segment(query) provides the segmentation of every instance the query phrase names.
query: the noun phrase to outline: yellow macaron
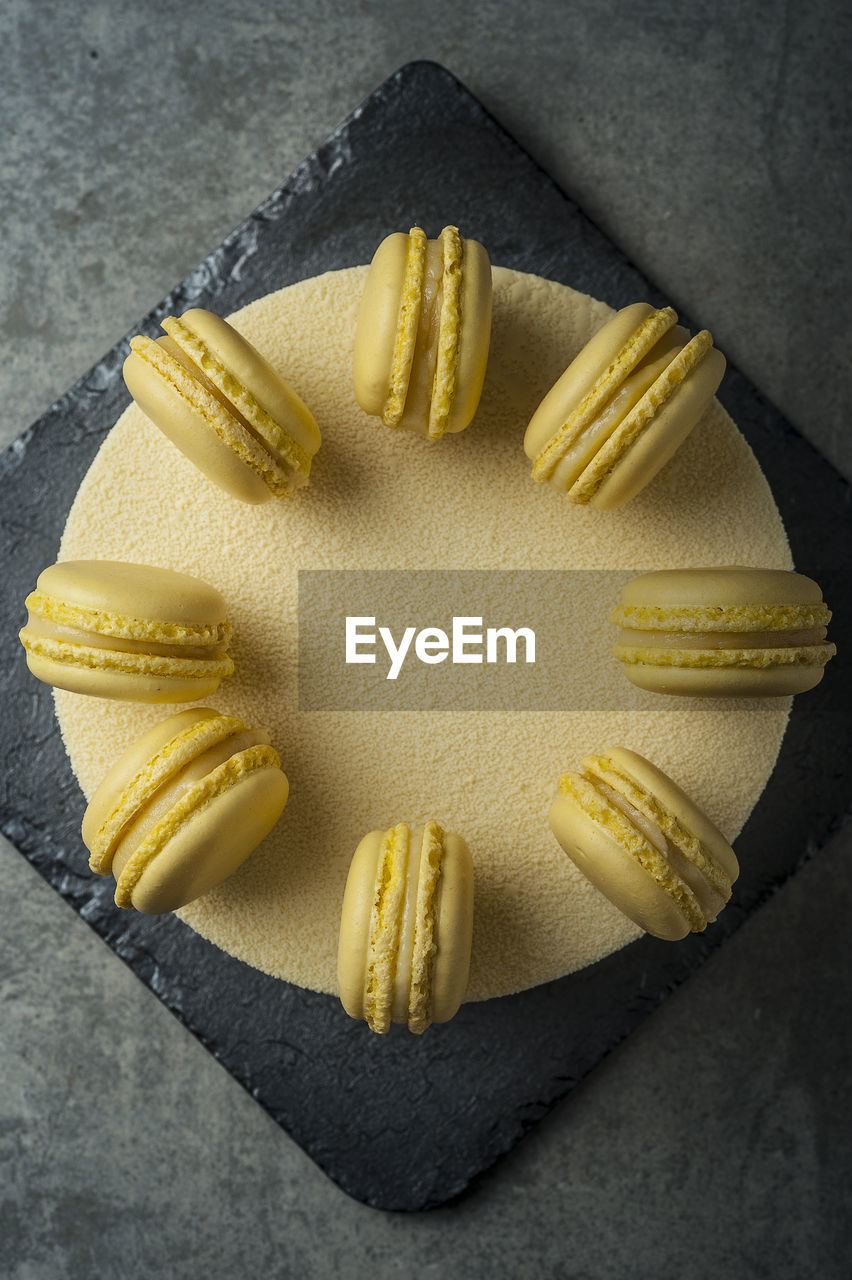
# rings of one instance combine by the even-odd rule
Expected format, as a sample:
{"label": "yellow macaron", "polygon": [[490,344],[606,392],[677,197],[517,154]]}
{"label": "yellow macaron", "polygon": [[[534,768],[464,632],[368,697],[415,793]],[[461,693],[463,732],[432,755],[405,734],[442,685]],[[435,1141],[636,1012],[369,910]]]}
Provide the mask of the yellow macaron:
{"label": "yellow macaron", "polygon": [[692,932],[702,932],[727,902],[740,869],[733,849],[707,817],[668,776],[640,755],[625,748],[617,747],[583,760],[578,771],[562,775],[550,812],[550,826],[564,851],[591,882],[627,916],[648,933],[663,939],[678,940]]}
{"label": "yellow macaron", "polygon": [[429,240],[419,227],[386,237],[373,257],[360,306],[354,348],[354,387],[357,400],[366,413],[379,417],[387,426],[411,429],[432,441],[466,428],[475,414],[482,391],[490,340],[492,301],[491,267],[487,252],[479,242],[461,237],[457,228],[448,225],[437,240]]}
{"label": "yellow macaron", "polygon": [[455,1016],[467,988],[473,924],[473,865],[466,841],[432,821],[413,831],[403,822],[388,830],[371,832],[360,842],[351,862],[343,903],[338,955],[339,996],[348,1015],[365,1020],[374,1032],[386,1034],[392,1022],[407,1024],[410,1030],[420,1034],[433,1022],[444,1022]]}
{"label": "yellow macaron", "polygon": [[288,796],[288,782],[265,730],[248,730],[242,721],[201,707],[178,713],[148,730],[122,755],[103,780],[88,805],[82,825],[83,840],[90,852],[90,868],[99,874],[116,876],[116,904],[151,914],[172,911],[196,899],[229,877],[267,835],[284,809]]}
{"label": "yellow macaron", "polygon": [[234,664],[226,652],[230,634],[224,598],[211,586],[189,575],[161,568],[113,561],[66,561],[47,567],[38,577],[36,589],[27,596],[28,621],[19,634],[30,670],[38,679],[59,688],[100,697],[151,703],[185,702],[203,698],[215,691],[222,677],[232,673]]}
{"label": "yellow macaron", "polygon": [[123,366],[124,383],[143,412],[209,479],[234,496],[248,503],[261,503],[275,496],[288,496],[308,481],[312,458],[322,443],[319,428],[304,402],[270,363],[227,321],[206,310],[196,308],[161,322],[167,334],[155,340],[141,335],[131,339],[131,352]]}
{"label": "yellow macaron", "polygon": [[641,575],[625,584],[620,603],[608,618],[622,629],[613,652],[623,664],[625,674],[634,685],[656,692],[700,696],[783,696],[810,690],[822,680],[825,665],[837,650],[825,637],[831,614],[815,581],[796,572],[735,567],[659,571]]}
{"label": "yellow macaron", "polygon": [[725,358],[713,347],[711,335],[704,329],[693,337],[676,324],[676,312],[669,307],[658,310],[642,302],[620,309],[590,340],[541,402],[526,430],[523,449],[533,462],[532,477],[536,482],[552,484],[572,502],[607,509],[619,508],[641,491],[678,449],[710,403],[725,370]]}

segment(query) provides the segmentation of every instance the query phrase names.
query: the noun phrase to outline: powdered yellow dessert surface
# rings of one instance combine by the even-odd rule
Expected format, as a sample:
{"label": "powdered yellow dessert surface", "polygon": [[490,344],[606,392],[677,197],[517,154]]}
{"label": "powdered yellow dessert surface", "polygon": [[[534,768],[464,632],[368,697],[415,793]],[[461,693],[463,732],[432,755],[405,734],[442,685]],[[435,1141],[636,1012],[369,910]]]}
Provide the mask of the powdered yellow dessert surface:
{"label": "powdered yellow dessert surface", "polygon": [[[568,504],[554,491],[532,485],[522,445],[525,426],[544,393],[610,313],[608,306],[555,283],[496,269],[492,349],[482,403],[471,428],[438,444],[388,430],[358,409],[351,386],[352,342],[366,268],[351,268],[306,281],[260,299],[235,315],[235,324],[286,377],[312,409],[324,437],[307,487],[292,502],[247,506],[216,489],[131,405],[104,442],[77,494],[64,534],[60,558],[113,558],[160,565],[195,574],[219,589],[229,603],[235,670],[207,704],[269,730],[291,784],[290,802],[274,831],[228,882],[178,914],[188,925],[230,953],[274,976],[321,991],[335,992],[339,915],[349,860],[364,833],[403,819],[415,827],[433,818],[464,836],[474,856],[476,899],[470,999],[481,999],[518,990],[582,968],[632,940],[640,932],[579,875],[548,831],[547,813],[560,773],[614,743],[647,755],[691,795],[730,840],[735,838],[765,785],[780,747],[790,700],[761,704],[661,699],[659,710],[516,712],[299,712],[297,684],[297,569],[302,568],[646,569],[744,563],[788,570],[792,563],[780,516],[750,448],[717,402],[654,482],[623,510],[608,512]],[[56,690],[57,714],[71,762],[87,798],[127,743],[173,709],[104,701]],[[588,672],[610,657],[617,631],[605,619],[618,599],[606,596],[589,627]]]}

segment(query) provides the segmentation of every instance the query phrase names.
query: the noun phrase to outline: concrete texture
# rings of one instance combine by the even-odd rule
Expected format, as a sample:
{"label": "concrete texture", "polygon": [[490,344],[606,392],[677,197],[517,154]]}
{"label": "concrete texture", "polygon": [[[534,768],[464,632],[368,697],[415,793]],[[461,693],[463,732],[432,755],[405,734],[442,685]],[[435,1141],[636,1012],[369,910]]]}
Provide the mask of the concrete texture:
{"label": "concrete texture", "polygon": [[[616,241],[684,309],[712,329],[720,347],[850,477],[852,448],[845,418],[850,397],[849,132],[850,13],[840,2],[689,5],[668,2],[408,4],[200,2],[132,8],[95,0],[80,9],[43,0],[7,0],[0,15],[0,174],[6,210],[0,279],[0,442],[10,441],[204,255],[384,77],[411,58],[435,58],[459,76]],[[0,1272],[21,1280],[99,1276],[316,1276],[757,1277],[848,1276],[852,1242],[850,1127],[852,840],[837,837],[568,1101],[460,1203],[418,1219],[379,1214],[345,1199],[15,853],[3,846],[2,1029]]]}

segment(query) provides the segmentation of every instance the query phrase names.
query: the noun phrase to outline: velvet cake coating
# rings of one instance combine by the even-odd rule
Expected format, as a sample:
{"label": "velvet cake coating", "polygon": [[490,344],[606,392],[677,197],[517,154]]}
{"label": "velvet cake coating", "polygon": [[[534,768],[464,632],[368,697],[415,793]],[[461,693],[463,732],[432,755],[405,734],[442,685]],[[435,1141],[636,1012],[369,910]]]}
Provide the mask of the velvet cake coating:
{"label": "velvet cake coating", "polygon": [[[380,431],[355,401],[350,380],[355,323],[366,267],[327,273],[259,299],[230,319],[312,407],[324,439],[300,502],[246,506],[209,483],[133,406],[123,414],[92,464],[68,518],[60,558],[108,557],[169,566],[211,582],[228,602],[235,672],[206,705],[268,728],[290,782],[290,801],[274,831],[228,882],[179,913],[189,925],[226,950],[268,973],[316,990],[335,992],[339,912],[350,859],[364,832],[388,827],[400,813],[414,826],[440,813],[449,828],[464,832],[475,865],[476,901],[469,999],[481,999],[534,985],[586,966],[637,937],[640,931],[581,876],[554,842],[546,821],[556,779],[570,761],[617,741],[651,759],[688,793],[729,840],[734,839],[760,795],[777,756],[789,710],[788,698],[761,707],[730,701],[644,710],[521,712],[299,712],[297,679],[297,572],[299,568],[611,569],[625,572],[742,561],[784,570],[792,567],[786,535],[766,481],[744,438],[715,400],[656,481],[620,512],[569,505],[556,491],[532,487],[523,447],[524,429],[543,394],[611,313],[606,304],[537,277],[496,268],[491,352],[482,400],[472,426],[435,448],[415,434]],[[71,763],[88,798],[113,759],[165,711],[56,691],[56,705]],[[612,585],[603,586],[598,617],[589,617],[588,673],[610,663],[613,682],[626,684],[611,654]]]}

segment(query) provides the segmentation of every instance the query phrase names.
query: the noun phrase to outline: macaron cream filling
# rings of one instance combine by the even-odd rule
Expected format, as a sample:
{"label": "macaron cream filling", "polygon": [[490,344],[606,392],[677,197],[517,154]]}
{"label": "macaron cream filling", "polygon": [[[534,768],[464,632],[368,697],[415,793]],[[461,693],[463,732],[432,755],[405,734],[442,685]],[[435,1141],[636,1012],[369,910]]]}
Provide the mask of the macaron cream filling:
{"label": "macaron cream filling", "polygon": [[[262,730],[240,729],[204,750],[163,780],[160,786],[148,796],[127,819],[112,841],[110,869],[118,881],[126,866],[137,850],[145,845],[158,827],[165,822],[170,826],[169,816],[174,807],[188,795],[193,792],[199,800],[203,798],[199,784],[203,783],[222,766],[256,747],[269,746],[269,734]],[[277,754],[269,747],[276,759],[269,758],[269,763],[278,764]]]}
{"label": "macaron cream filling", "polygon": [[559,781],[559,792],[568,797],[594,821],[610,831],[624,848],[674,901],[693,932],[700,932],[714,919],[731,894],[730,877],[705,845],[668,807],[604,757],[589,757],[582,762],[581,772],[564,774]]}
{"label": "macaron cream filling", "polygon": [[410,832],[406,824],[400,824],[385,833],[380,848],[377,866],[374,901],[370,919],[364,978],[364,1009],[366,1021],[371,1030],[381,1034],[388,1032],[392,1017],[394,998],[394,987],[402,912],[407,885],[407,872]]}
{"label": "macaron cream filling", "polygon": [[313,456],[319,442],[315,424],[310,419],[310,428],[295,414],[289,419],[287,429],[266,409],[258,398],[231,370],[211,345],[200,336],[185,318],[165,318],[162,325],[169,337],[200,377],[271,454],[280,467],[293,471],[293,484],[306,484]]}
{"label": "macaron cream filling", "polygon": [[826,643],[826,627],[832,614],[823,601],[806,604],[735,606],[675,607],[671,608],[621,605],[610,612],[609,620],[620,626],[618,642],[614,647],[615,656],[623,661],[685,666],[749,665],[756,667],[794,663],[824,665],[836,651],[834,644]]}
{"label": "macaron cream filling", "polygon": [[410,232],[388,395],[382,415],[385,425],[411,427],[435,441],[445,433],[455,391],[460,323],[460,293],[463,256],[463,243],[456,227],[445,227],[438,240],[428,241],[421,229],[414,227]]}
{"label": "macaron cream filling", "polygon": [[185,767],[200,758],[211,748],[226,741],[232,743],[235,735],[243,730],[243,722],[239,718],[209,712],[191,711],[177,716],[175,724],[183,727],[152,752],[148,751],[129,771],[120,765],[120,776],[108,775],[86,813],[82,835],[90,852],[89,865],[98,874],[110,874],[117,843],[129,827],[164,788],[180,775]]}
{"label": "macaron cream filling", "polygon": [[442,268],[440,319],[438,328],[436,364],[429,420],[429,439],[438,439],[445,433],[456,390],[459,342],[462,318],[460,301],[464,251],[462,239],[456,227],[445,227],[441,234]]}
{"label": "macaron cream filling", "polygon": [[619,644],[630,646],[648,646],[656,648],[705,649],[742,649],[775,648],[820,645],[827,635],[825,626],[808,629],[781,631],[730,632],[726,631],[698,633],[665,631],[651,633],[640,629],[621,628],[619,635]]}
{"label": "macaron cream filling", "polygon": [[731,895],[731,876],[707,845],[656,795],[607,755],[584,759],[582,766],[585,775],[616,803],[632,823],[643,831],[697,896],[706,914],[708,905],[715,910],[707,919],[712,920]]}
{"label": "macaron cream filling", "polygon": [[[56,623],[41,613],[30,611],[25,631],[25,644],[29,641],[28,647],[33,648],[36,640],[48,641],[116,652],[164,657],[181,660],[215,660],[225,658],[225,639],[217,639],[213,642],[192,644],[186,635],[172,642],[127,639],[97,630],[88,630]],[[220,628],[210,629],[214,634],[217,629],[223,636],[227,634],[227,623]]]}
{"label": "macaron cream filling", "polygon": [[410,1030],[420,1034],[430,1024],[431,974],[436,944],[435,939],[443,849],[443,830],[436,822],[428,822],[423,829],[418,850],[412,850],[412,834],[406,823],[399,824],[384,834],[379,852],[373,908],[371,913],[364,976],[364,1010],[366,1020],[372,1031],[386,1033],[392,1021],[407,1022]]}
{"label": "macaron cream filling", "polygon": [[276,496],[287,496],[307,481],[310,470],[310,454],[296,439],[275,422],[248,389],[234,376],[185,322],[170,316],[162,322],[168,336],[154,340],[139,335],[131,339],[131,349],[193,407],[225,444],[234,449],[242,461],[260,476]]}
{"label": "macaron cream filling", "polygon": [[558,464],[599,416],[630,374],[653,350],[658,343],[676,322],[676,314],[671,307],[653,312],[642,321],[619,350],[614,358],[595,380],[560,428],[553,433],[534,457],[532,476],[536,482],[549,482]]}
{"label": "macaron cream filling", "polygon": [[280,769],[280,761],[276,751],[267,743],[260,743],[231,753],[224,761],[187,786],[176,783],[177,793],[170,804],[165,796],[162,801],[165,813],[148,828],[147,820],[138,831],[128,832],[127,837],[118,844],[113,861],[113,873],[116,877],[115,903],[121,907],[133,906],[133,893],[143,874],[172,837],[185,823],[249,774],[265,768]]}
{"label": "macaron cream filling", "polygon": [[428,430],[437,366],[443,278],[442,240],[427,241],[423,270],[420,280],[419,314],[418,325],[405,395],[405,404],[399,425]]}
{"label": "macaron cream filling", "polygon": [[579,426],[576,435],[566,438],[562,452],[546,480],[564,493],[570,490],[629,413],[635,407],[665,369],[682,349],[680,335],[686,336],[683,330],[677,328],[663,336],[632,373],[628,374],[601,411],[583,426]]}
{"label": "macaron cream filling", "polygon": [[613,805],[622,812],[629,822],[643,834],[648,841],[659,853],[671,869],[692,891],[708,923],[714,920],[730,896],[730,887],[720,869],[713,864],[705,862],[702,868],[694,864],[660,826],[629,802],[626,796],[599,779],[596,784],[599,792]]}
{"label": "macaron cream filling", "polygon": [[[188,625],[151,617],[122,614],[102,609],[89,608],[36,589],[26,597],[25,604],[28,610],[28,627],[42,634],[64,634],[80,636],[79,643],[118,641],[138,642],[147,646],[150,641],[174,649],[196,648],[206,650],[210,647],[225,648],[230,640],[230,625],[227,620],[205,625]],[[93,637],[88,642],[82,637]]]}
{"label": "macaron cream filling", "polygon": [[589,502],[620,459],[635,442],[642,432],[656,417],[712,349],[712,339],[708,330],[702,330],[677,352],[638,402],[619,422],[593,460],[593,464],[586,468],[568,494],[569,500],[581,503]]}
{"label": "macaron cream filling", "polygon": [[225,651],[231,630],[228,621],[208,626],[190,627],[147,619],[138,619],[77,607],[37,591],[27,596],[28,620],[19,637],[29,655],[66,666],[154,675],[158,674],[208,677],[231,675],[234,663]]}
{"label": "macaron cream filling", "polygon": [[436,938],[437,921],[440,917],[440,901],[443,882],[441,873],[444,854],[443,830],[436,822],[429,822],[423,827],[418,858],[409,855],[408,886],[400,936],[400,945],[395,976],[394,1019],[408,1022],[409,1030],[420,1035],[431,1023],[432,980],[433,958],[437,949]]}

